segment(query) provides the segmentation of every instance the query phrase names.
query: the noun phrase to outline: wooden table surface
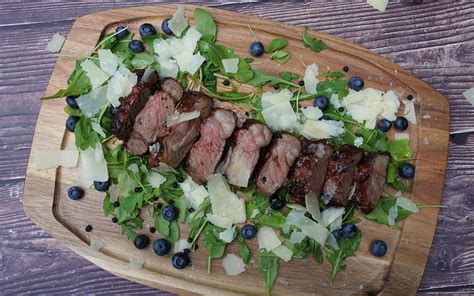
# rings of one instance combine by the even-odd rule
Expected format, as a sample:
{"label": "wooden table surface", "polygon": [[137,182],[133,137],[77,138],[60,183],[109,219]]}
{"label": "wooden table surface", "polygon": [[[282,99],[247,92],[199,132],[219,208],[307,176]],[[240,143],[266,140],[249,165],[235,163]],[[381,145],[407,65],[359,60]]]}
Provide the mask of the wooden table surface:
{"label": "wooden table surface", "polygon": [[[474,226],[472,222],[474,209],[474,136],[467,131],[474,131],[474,108],[462,95],[463,91],[474,86],[474,1],[447,1],[425,0],[423,4],[414,5],[415,0],[393,1],[384,14],[374,10],[363,1],[341,1],[331,3],[327,1],[204,1],[209,5],[302,26],[306,26],[354,41],[397,63],[432,85],[448,98],[451,106],[451,133],[457,134],[451,139],[443,203],[449,207],[442,209],[426,270],[419,290],[419,294],[474,294]],[[94,12],[121,7],[149,4],[154,1],[121,2],[117,1],[62,1],[1,1],[0,6],[0,113],[0,295],[40,294],[57,295],[86,294],[134,294],[153,295],[166,293],[121,279],[89,263],[50,237],[27,218],[22,210],[22,194],[27,161],[42,96],[57,58],[44,49],[55,31],[66,35],[77,17]]]}

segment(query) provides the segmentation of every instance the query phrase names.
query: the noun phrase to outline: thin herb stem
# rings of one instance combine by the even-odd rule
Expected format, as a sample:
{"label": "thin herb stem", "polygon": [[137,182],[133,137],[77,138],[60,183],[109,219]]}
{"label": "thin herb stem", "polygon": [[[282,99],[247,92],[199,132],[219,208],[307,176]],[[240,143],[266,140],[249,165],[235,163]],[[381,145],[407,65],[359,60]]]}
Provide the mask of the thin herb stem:
{"label": "thin herb stem", "polygon": [[255,41],[258,41],[258,39],[255,34],[251,27],[250,26],[249,24],[248,27],[248,28],[250,32],[254,38]]}
{"label": "thin herb stem", "polygon": [[106,143],[107,142],[113,138],[114,138],[114,135],[111,135],[107,137],[102,140],[102,144]]}
{"label": "thin herb stem", "polygon": [[104,39],[100,42],[97,45],[92,51],[90,55],[89,54],[89,59],[91,55],[104,43],[108,40],[124,31],[128,29],[128,25],[127,27],[125,27],[117,32],[116,32],[113,34]]}
{"label": "thin herb stem", "polygon": [[420,209],[427,208],[448,208],[448,206],[446,205],[418,205],[416,206]]}

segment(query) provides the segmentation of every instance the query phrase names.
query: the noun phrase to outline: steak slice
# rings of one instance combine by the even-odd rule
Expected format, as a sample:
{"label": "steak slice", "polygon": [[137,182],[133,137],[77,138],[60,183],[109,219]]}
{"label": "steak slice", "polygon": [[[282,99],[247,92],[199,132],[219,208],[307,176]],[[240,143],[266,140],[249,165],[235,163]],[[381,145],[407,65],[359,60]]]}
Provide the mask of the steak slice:
{"label": "steak slice", "polygon": [[150,98],[143,109],[136,118],[133,131],[137,133],[149,144],[155,143],[160,138],[167,135],[169,131],[166,125],[167,117],[175,112],[174,102],[172,96],[168,93],[164,91],[160,91],[150,97]]}
{"label": "steak slice", "polygon": [[378,153],[374,153],[370,155],[362,157],[362,158],[355,172],[353,181],[356,188],[351,200],[366,214],[370,213],[375,208],[382,193],[386,178],[387,172],[387,168],[390,158],[390,154],[385,152],[380,152]]}
{"label": "steak slice", "polygon": [[125,146],[127,150],[128,150],[135,155],[140,156],[141,156],[147,153],[148,151],[149,146],[147,142],[142,138],[140,134],[138,134],[134,129],[130,135],[128,139],[125,143]]}
{"label": "steak slice", "polygon": [[247,120],[242,127],[234,132],[232,138],[233,138],[234,146],[229,150],[224,171],[224,173],[230,184],[242,187],[246,187],[259,158],[260,153],[260,149],[266,146],[270,143],[272,136],[270,129],[264,124],[255,120]]}
{"label": "steak slice", "polygon": [[213,173],[217,165],[223,154],[226,141],[232,134],[236,126],[237,118],[233,111],[222,109],[214,109],[211,116],[207,118],[201,126],[200,131],[200,138],[193,146],[188,155],[186,170],[196,183],[201,184],[207,181],[208,177]]}
{"label": "steak slice", "polygon": [[181,100],[183,96],[184,90],[182,86],[179,82],[172,78],[169,77],[162,80],[160,85],[162,90],[169,93],[172,97],[175,103],[177,103]]}
{"label": "steak slice", "polygon": [[354,175],[354,173],[361,158],[363,153],[363,149],[348,145],[342,145],[340,149],[334,152],[329,163],[324,185],[323,188],[321,198],[326,205],[333,206],[346,206]]}
{"label": "steak slice", "polygon": [[290,193],[290,198],[294,201],[305,206],[305,196],[311,191],[318,197],[320,196],[324,183],[329,162],[334,151],[333,147],[322,140],[316,141],[304,141],[302,144],[301,154],[297,159],[293,167],[291,176]]}
{"label": "steak slice", "polygon": [[266,154],[256,179],[256,184],[258,191],[259,191],[267,196],[273,195],[283,184],[287,178],[289,170],[299,155],[301,150],[301,143],[296,137],[288,133],[275,133],[272,142]]}
{"label": "steak slice", "polygon": [[141,80],[133,87],[131,92],[117,110],[114,114],[110,130],[119,140],[127,140],[133,129],[136,117],[144,107],[147,102],[150,95],[154,92],[158,77],[156,71],[152,71],[148,76],[146,81]]}
{"label": "steak slice", "polygon": [[187,92],[184,96],[178,109],[178,113],[191,112],[197,110],[200,112],[200,116],[191,120],[178,123],[169,128],[169,133],[164,137],[160,139],[160,151],[158,157],[159,162],[163,162],[171,167],[176,168],[186,156],[192,146],[199,136],[200,132],[200,128],[202,121],[210,115],[213,104],[213,100],[201,93],[195,92]]}

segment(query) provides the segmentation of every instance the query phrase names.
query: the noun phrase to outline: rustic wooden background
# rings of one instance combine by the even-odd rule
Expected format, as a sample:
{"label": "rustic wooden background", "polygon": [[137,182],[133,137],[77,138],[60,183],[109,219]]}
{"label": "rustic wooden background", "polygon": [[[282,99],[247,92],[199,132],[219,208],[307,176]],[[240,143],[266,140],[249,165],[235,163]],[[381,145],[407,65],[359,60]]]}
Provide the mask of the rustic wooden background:
{"label": "rustic wooden background", "polygon": [[[419,294],[474,294],[474,226],[472,222],[474,206],[474,136],[468,132],[474,130],[474,107],[461,95],[464,90],[474,86],[474,1],[392,0],[387,11],[382,14],[368,6],[364,1],[224,1],[201,1],[209,5],[311,28],[352,40],[401,65],[436,88],[449,99],[451,107],[451,131],[453,135],[449,148],[449,157],[443,203],[450,207],[441,211],[435,237]],[[149,4],[154,1],[121,2],[117,1],[63,1],[1,1],[0,8],[0,295],[40,294],[57,295],[86,294],[134,294],[153,295],[166,293],[124,280],[98,268],[67,249],[29,221],[22,209],[22,195],[26,166],[42,95],[56,61],[56,56],[44,50],[55,31],[67,34],[76,18],[89,13],[121,7]]]}

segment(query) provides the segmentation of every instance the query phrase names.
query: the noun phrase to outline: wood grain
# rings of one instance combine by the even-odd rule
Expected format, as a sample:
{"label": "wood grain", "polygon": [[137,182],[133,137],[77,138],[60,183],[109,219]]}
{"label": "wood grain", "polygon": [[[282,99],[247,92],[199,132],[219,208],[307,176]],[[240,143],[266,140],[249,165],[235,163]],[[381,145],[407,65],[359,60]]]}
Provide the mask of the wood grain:
{"label": "wood grain", "polygon": [[[269,3],[227,4],[224,8],[255,14],[290,23],[315,27],[319,30],[347,38],[375,51],[405,67],[438,89],[449,98],[452,110],[451,125],[453,132],[474,127],[472,116],[474,110],[462,96],[462,91],[472,86],[473,66],[473,4],[468,1],[427,1],[423,4],[415,6],[393,3],[385,13],[381,14],[369,8],[363,2],[341,4],[322,1],[300,4]],[[23,182],[31,140],[39,106],[39,98],[44,90],[55,62],[55,57],[44,50],[47,42],[55,31],[67,33],[74,19],[81,15],[92,12],[132,4],[115,2],[82,3],[60,2],[29,3],[12,1],[7,3],[1,2],[0,33],[4,40],[0,45],[0,202],[0,216],[8,213],[9,221],[24,220],[24,214],[21,210],[21,201]],[[0,237],[13,240],[8,248],[3,248],[5,240],[0,240],[2,248],[0,260],[0,287],[8,286],[7,295],[16,295],[35,290],[37,283],[30,283],[30,277],[42,276],[42,291],[49,291],[53,294],[62,287],[79,294],[106,293],[114,294],[135,290],[152,294],[157,291],[111,276],[106,272],[88,264],[50,238],[35,226],[25,220],[25,225],[14,224],[11,228],[8,220],[0,226]],[[470,241],[473,231],[471,198],[474,191],[472,176],[474,172],[474,136],[471,135],[464,145],[450,144],[444,203],[449,203],[450,208],[441,210],[437,231],[420,291],[437,291],[450,294],[457,290],[467,293],[472,292],[472,262],[474,255]],[[425,29],[430,31],[422,35],[424,40],[430,42],[411,45],[412,30],[420,33]],[[66,267],[76,270],[74,278],[61,275]],[[397,37],[390,40],[390,47],[384,40],[384,34],[387,30]],[[41,240],[35,251],[28,251],[22,241],[28,242],[29,246]],[[438,37],[450,34],[459,36],[444,43]],[[15,268],[21,262],[28,262],[29,270]],[[424,16],[415,28],[410,27],[424,11]],[[7,65],[12,67],[7,75],[2,71]],[[22,67],[14,67],[19,60],[25,61]],[[102,278],[107,279],[108,288],[104,288]],[[350,22],[352,26],[341,26],[341,19],[345,23]],[[96,277],[87,277],[92,271]],[[147,2],[135,2],[134,6]],[[455,49],[444,51],[444,47]],[[35,67],[36,62],[43,66]]]}

